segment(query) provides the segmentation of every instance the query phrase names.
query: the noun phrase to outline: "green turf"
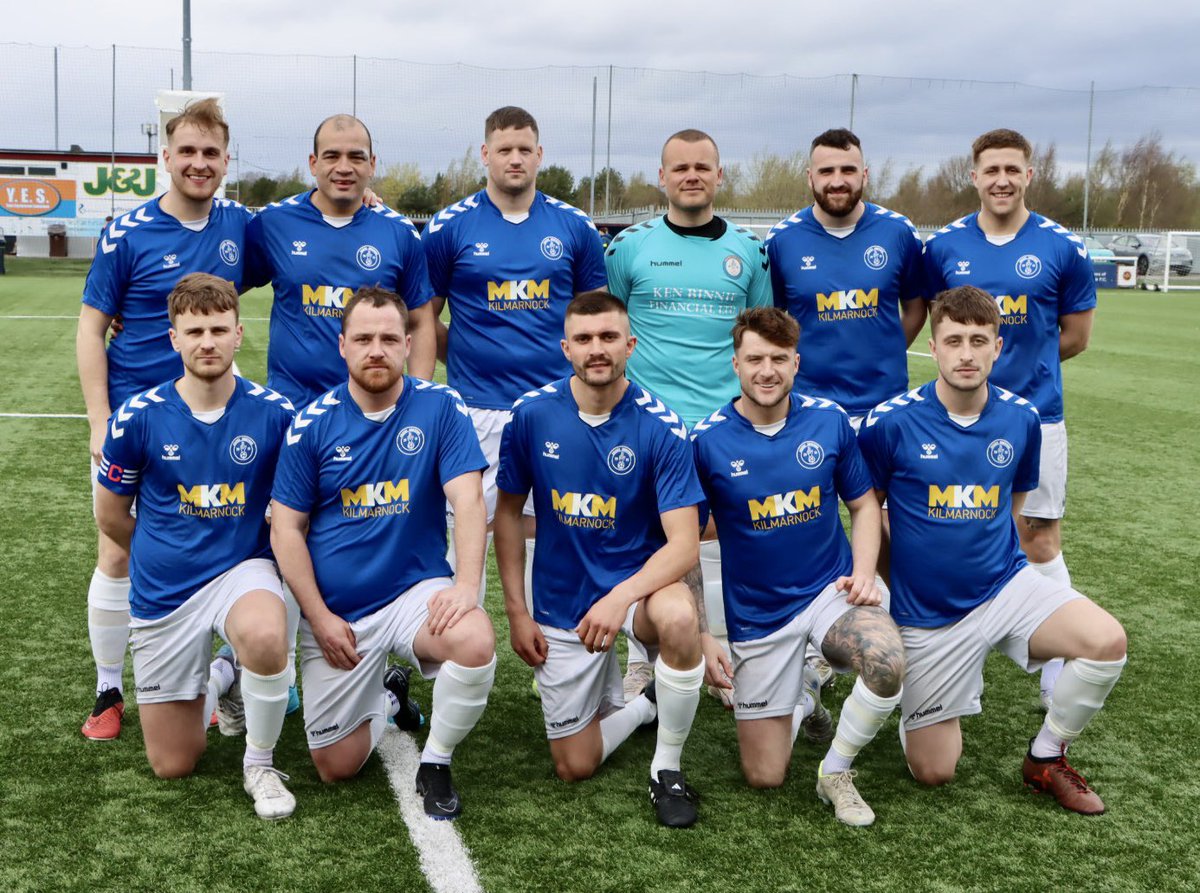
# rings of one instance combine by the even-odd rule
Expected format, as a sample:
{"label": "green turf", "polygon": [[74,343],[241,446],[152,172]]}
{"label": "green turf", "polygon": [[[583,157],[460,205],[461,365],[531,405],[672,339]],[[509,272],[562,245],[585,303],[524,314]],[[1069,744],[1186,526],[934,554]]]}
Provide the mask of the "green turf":
{"label": "green turf", "polygon": [[[751,792],[741,780],[733,724],[711,699],[704,698],[684,758],[690,779],[702,793],[702,822],[689,832],[667,832],[653,822],[644,786],[654,736],[640,731],[588,782],[570,786],[554,779],[529,672],[509,650],[502,612],[494,611],[500,655],[497,684],[482,722],[455,756],[455,775],[467,807],[458,827],[491,891],[1059,890],[1194,890],[1199,872],[1196,813],[1200,614],[1190,587],[1200,556],[1195,441],[1200,429],[1200,296],[1104,292],[1091,349],[1066,365],[1072,470],[1066,553],[1076,584],[1126,623],[1130,638],[1130,666],[1106,707],[1073,751],[1073,760],[1107,800],[1110,814],[1093,820],[1067,814],[1019,785],[1021,753],[1039,723],[1035,682],[998,656],[988,663],[984,715],[964,720],[965,747],[958,780],[942,790],[917,788],[905,771],[893,719],[858,761],[860,787],[880,816],[869,831],[839,826],[811,790],[818,750],[799,743],[790,778],[778,792]],[[86,477],[86,424],[79,420],[0,420],[0,533],[10,545],[0,554],[5,609],[0,617],[0,799],[5,843],[0,890],[310,890],[427,889],[379,761],[373,757],[360,780],[331,788],[320,785],[307,755],[299,716],[287,720],[276,763],[290,773],[299,808],[292,820],[273,826],[256,820],[240,787],[241,741],[214,736],[195,778],[157,782],[145,766],[135,708],[118,742],[86,743],[77,731],[91,700],[93,669],[87,642],[84,594],[95,556]],[[1,411],[83,412],[73,362],[74,324],[69,320],[1,320]],[[9,259],[11,274],[0,278],[0,315],[75,315],[84,271]],[[263,375],[267,300],[261,291],[245,300],[247,339],[239,361],[251,377]],[[911,359],[914,384],[932,376],[931,360]],[[835,709],[849,687],[844,679],[829,704]],[[428,705],[429,686],[420,682],[415,696]]]}

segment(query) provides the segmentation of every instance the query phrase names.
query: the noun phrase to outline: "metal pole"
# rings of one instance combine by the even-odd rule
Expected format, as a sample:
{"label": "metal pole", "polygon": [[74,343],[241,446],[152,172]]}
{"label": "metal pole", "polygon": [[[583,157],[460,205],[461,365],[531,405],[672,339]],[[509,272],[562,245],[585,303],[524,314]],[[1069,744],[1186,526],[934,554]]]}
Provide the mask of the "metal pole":
{"label": "metal pole", "polygon": [[854,125],[856,98],[856,91],[858,79],[858,74],[852,73],[851,78],[850,110],[849,117],[849,129],[853,131]]}
{"label": "metal pole", "polygon": [[183,0],[183,36],[182,40],[183,56],[183,81],[182,86],[185,91],[192,91],[191,50],[191,0]]}
{"label": "metal pole", "polygon": [[[115,146],[116,116],[116,88],[117,58],[116,45],[112,44],[111,105],[110,119],[111,123],[111,143],[110,148],[111,154],[110,183],[115,177]],[[115,218],[115,191],[110,188],[110,214]]]}
{"label": "metal pole", "polygon": [[60,142],[59,96],[59,48],[55,45],[53,57],[53,77],[54,99],[54,146],[56,151],[59,150]]}
{"label": "metal pole", "polygon": [[357,54],[352,55],[352,116],[357,117]]}
{"label": "metal pole", "polygon": [[589,216],[594,216],[595,201],[596,155],[597,113],[597,100],[598,78],[594,76],[593,81],[592,137],[591,142],[591,167],[589,203]]}
{"label": "metal pole", "polygon": [[606,159],[605,172],[606,176],[605,183],[605,194],[604,211],[606,218],[610,211],[610,197],[611,155],[612,111],[612,95],[613,67],[610,63],[609,67],[608,92],[608,110]]}
{"label": "metal pole", "polygon": [[1085,172],[1082,230],[1088,233],[1089,223],[1090,184],[1091,164],[1091,154],[1093,134],[1093,124],[1095,84],[1093,80],[1090,87],[1089,110]]}

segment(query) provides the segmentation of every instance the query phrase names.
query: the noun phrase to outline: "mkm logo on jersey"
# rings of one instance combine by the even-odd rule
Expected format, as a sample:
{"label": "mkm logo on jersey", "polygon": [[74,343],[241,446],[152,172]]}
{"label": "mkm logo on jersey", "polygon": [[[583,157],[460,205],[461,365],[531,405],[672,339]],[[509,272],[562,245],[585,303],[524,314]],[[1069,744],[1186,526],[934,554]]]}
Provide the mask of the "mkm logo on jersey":
{"label": "mkm logo on jersey", "polygon": [[328,285],[311,286],[303,283],[302,288],[302,305],[305,313],[311,316],[341,318],[345,306],[353,296],[354,292],[352,288]]}
{"label": "mkm logo on jersey", "polygon": [[410,509],[410,492],[408,478],[395,481],[385,481],[363,484],[353,488],[341,488],[340,493],[343,516],[350,518],[364,518],[400,514],[408,514]]}
{"label": "mkm logo on jersey", "polygon": [[552,509],[557,513],[559,522],[569,526],[599,529],[615,529],[617,502],[615,495],[607,497],[590,493],[560,492],[552,488]]}
{"label": "mkm logo on jersey", "polygon": [[873,288],[868,291],[860,289],[850,289],[833,291],[829,294],[817,293],[816,300],[819,320],[826,321],[861,318],[871,318],[878,315],[879,301],[879,288]]}
{"label": "mkm logo on jersey", "polygon": [[187,488],[182,484],[177,484],[180,501],[177,513],[206,518],[227,517],[240,517],[244,514],[246,499],[244,482],[237,483],[197,484]]}
{"label": "mkm logo on jersey", "polygon": [[801,524],[821,517],[821,494],[819,484],[806,491],[801,489],[770,495],[761,500],[751,498],[747,501],[753,530],[768,530],[780,527]]}
{"label": "mkm logo on jersey", "polygon": [[489,309],[499,311],[539,309],[549,308],[550,288],[550,279],[541,280],[512,280],[487,283],[487,299]]}
{"label": "mkm logo on jersey", "polygon": [[1012,296],[1008,295],[996,295],[994,299],[1000,312],[1002,325],[1023,324],[1027,321],[1028,299],[1027,295]]}
{"label": "mkm logo on jersey", "polygon": [[930,483],[928,494],[928,517],[953,520],[987,520],[995,517],[999,511],[1000,489],[999,484],[988,487],[976,484],[954,484],[943,487]]}

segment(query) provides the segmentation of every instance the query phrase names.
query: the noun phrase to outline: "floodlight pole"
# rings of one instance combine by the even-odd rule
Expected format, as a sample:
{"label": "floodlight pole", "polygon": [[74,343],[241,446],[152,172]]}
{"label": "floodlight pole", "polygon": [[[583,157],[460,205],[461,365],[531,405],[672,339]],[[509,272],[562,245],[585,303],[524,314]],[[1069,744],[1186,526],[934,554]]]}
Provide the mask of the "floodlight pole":
{"label": "floodlight pole", "polygon": [[606,159],[605,172],[606,176],[605,183],[605,194],[604,211],[606,218],[610,212],[610,188],[611,166],[612,99],[613,67],[610,63],[608,74],[608,113]]}
{"label": "floodlight pole", "polygon": [[1082,229],[1084,233],[1088,233],[1089,219],[1090,179],[1091,167],[1091,155],[1093,132],[1094,101],[1095,85],[1093,80],[1090,87],[1089,114],[1087,141],[1083,203],[1083,214]]}
{"label": "floodlight pole", "polygon": [[594,76],[593,81],[592,126],[591,155],[591,171],[589,191],[589,216],[594,217],[595,213],[596,143],[597,109],[597,95],[598,79]]}
{"label": "floodlight pole", "polygon": [[191,58],[191,0],[183,0],[183,33],[182,37],[183,63],[182,86],[184,91],[190,91],[192,87]]}
{"label": "floodlight pole", "polygon": [[55,45],[53,57],[53,78],[54,100],[54,146],[56,151],[59,151],[60,141],[59,96],[59,48]]}
{"label": "floodlight pole", "polygon": [[851,77],[850,108],[849,109],[849,129],[853,132],[854,125],[856,98],[856,94],[858,79],[858,74],[852,72]]}

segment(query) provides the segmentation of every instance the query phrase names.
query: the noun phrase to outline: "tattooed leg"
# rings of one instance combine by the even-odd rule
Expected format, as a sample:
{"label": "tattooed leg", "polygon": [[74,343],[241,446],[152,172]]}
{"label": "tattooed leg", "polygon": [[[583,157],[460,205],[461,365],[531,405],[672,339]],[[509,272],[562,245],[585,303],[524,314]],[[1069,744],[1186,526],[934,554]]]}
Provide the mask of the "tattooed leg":
{"label": "tattooed leg", "polygon": [[856,671],[868,689],[879,697],[890,698],[900,693],[904,672],[904,650],[899,632],[889,614],[879,606],[871,607],[855,607],[833,624],[822,642],[821,649],[827,660],[839,667],[850,667]]}

